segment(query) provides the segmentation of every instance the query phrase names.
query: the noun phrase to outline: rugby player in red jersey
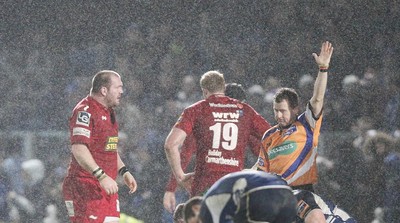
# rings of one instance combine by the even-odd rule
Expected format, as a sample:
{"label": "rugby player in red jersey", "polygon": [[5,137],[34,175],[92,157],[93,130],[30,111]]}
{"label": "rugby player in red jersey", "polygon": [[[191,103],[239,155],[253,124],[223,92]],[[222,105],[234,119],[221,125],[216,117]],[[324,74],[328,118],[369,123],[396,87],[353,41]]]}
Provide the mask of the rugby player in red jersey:
{"label": "rugby player in red jersey", "polygon": [[[245,155],[245,151],[250,135],[260,139],[263,134],[270,126],[268,122],[249,105],[238,100],[225,96],[225,81],[222,73],[215,71],[209,71],[202,75],[200,81],[200,85],[205,99],[197,102],[185,109],[167,137],[165,143],[165,152],[173,173],[178,183],[189,191],[191,196],[202,195],[215,182],[223,176],[229,173],[239,171],[244,168]],[[192,134],[196,142],[196,149],[195,172],[186,174],[182,168],[179,149],[182,145],[186,137]]]}
{"label": "rugby player in red jersey", "polygon": [[[176,206],[176,201],[175,192],[177,187],[177,183],[172,173],[167,184],[163,199],[163,203],[164,207],[168,212],[173,213]],[[186,169],[191,160],[192,156],[196,150],[196,143],[192,134],[186,137],[186,138],[180,150],[181,164],[182,168],[186,171]],[[241,84],[233,83],[227,83],[225,90],[225,95],[243,102],[246,100],[246,92]],[[251,135],[249,140],[248,145],[251,150],[252,154],[256,157],[258,156],[261,145],[261,141],[257,138]]]}
{"label": "rugby player in red jersey", "polygon": [[69,166],[67,175],[64,180],[63,185],[63,195],[71,222],[76,223],[96,222],[119,223],[119,217],[118,186],[116,180],[118,173],[123,177],[125,183],[130,189],[130,193],[136,192],[137,186],[134,178],[125,166],[118,153],[118,124],[115,117],[114,107],[119,105],[121,96],[123,92],[122,88],[123,84],[120,75],[113,71],[105,70],[99,72],[93,77],[90,95],[81,100],[73,110],[73,113],[69,123],[70,127],[70,136],[72,157]]}

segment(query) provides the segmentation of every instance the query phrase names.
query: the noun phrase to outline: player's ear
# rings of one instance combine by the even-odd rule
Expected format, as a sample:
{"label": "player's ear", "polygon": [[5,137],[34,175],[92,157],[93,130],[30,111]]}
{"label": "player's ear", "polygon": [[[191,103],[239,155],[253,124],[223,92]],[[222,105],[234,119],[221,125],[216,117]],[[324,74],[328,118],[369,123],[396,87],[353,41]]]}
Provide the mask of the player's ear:
{"label": "player's ear", "polygon": [[205,98],[209,97],[208,96],[209,91],[207,89],[203,88],[202,89],[203,97]]}
{"label": "player's ear", "polygon": [[293,110],[293,115],[294,113],[297,117],[298,116],[300,108],[299,110],[299,106],[296,106]]}
{"label": "player's ear", "polygon": [[108,91],[107,87],[103,86],[104,87],[101,87],[100,91],[103,96],[107,96],[106,95]]}

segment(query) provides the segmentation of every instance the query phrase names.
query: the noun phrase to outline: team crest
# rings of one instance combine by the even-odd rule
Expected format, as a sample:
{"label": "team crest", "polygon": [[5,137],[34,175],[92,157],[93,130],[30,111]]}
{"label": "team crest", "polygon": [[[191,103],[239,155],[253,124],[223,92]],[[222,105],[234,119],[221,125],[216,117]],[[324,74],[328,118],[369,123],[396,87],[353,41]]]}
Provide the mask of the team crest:
{"label": "team crest", "polygon": [[297,127],[294,125],[290,127],[289,127],[282,136],[286,136],[290,135],[295,132],[297,131]]}
{"label": "team crest", "polygon": [[76,124],[86,126],[88,127],[90,123],[90,119],[91,115],[89,112],[84,111],[80,111],[77,116],[77,119]]}
{"label": "team crest", "polygon": [[258,164],[259,166],[263,166],[264,168],[264,161],[260,156],[258,159]]}

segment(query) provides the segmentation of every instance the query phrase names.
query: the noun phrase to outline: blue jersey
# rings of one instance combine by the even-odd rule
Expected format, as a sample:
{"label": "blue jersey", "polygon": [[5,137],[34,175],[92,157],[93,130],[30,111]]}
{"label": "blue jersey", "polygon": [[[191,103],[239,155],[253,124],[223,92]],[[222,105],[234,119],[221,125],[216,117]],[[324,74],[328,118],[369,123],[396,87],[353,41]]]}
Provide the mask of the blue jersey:
{"label": "blue jersey", "polygon": [[386,171],[385,174],[385,188],[384,203],[385,211],[384,218],[385,222],[400,222],[400,210],[399,206],[400,196],[400,153],[396,153],[392,152],[385,157],[384,162]]}
{"label": "blue jersey", "polygon": [[282,178],[275,175],[260,171],[247,170],[229,174],[223,177],[216,182],[212,186],[205,195],[201,206],[200,217],[203,222],[219,223],[240,222],[244,223],[249,222],[271,222],[269,223],[278,222],[282,223],[294,221],[296,212],[296,200],[292,192],[292,190]]}
{"label": "blue jersey", "polygon": [[324,214],[327,223],[357,223],[356,220],[351,217],[343,210],[339,208],[331,201],[327,199],[324,199],[316,194],[310,191],[302,190],[294,190],[293,192],[296,197],[298,201],[297,206],[297,214],[296,223],[303,223],[305,218],[310,211],[316,209],[320,209]]}

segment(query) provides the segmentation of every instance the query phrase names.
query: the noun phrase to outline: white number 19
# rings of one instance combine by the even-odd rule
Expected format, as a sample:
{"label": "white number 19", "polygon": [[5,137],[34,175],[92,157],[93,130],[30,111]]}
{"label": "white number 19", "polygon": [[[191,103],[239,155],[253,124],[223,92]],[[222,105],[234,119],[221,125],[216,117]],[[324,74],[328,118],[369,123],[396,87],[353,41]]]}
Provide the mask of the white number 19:
{"label": "white number 19", "polygon": [[[213,139],[212,148],[217,149],[218,149],[221,145],[223,149],[228,150],[233,150],[235,149],[237,145],[238,133],[238,128],[236,124],[232,123],[227,123],[223,124],[221,123],[217,123],[214,125],[209,127],[210,130],[213,131]],[[221,143],[221,132],[222,134],[222,139],[223,141]]]}

